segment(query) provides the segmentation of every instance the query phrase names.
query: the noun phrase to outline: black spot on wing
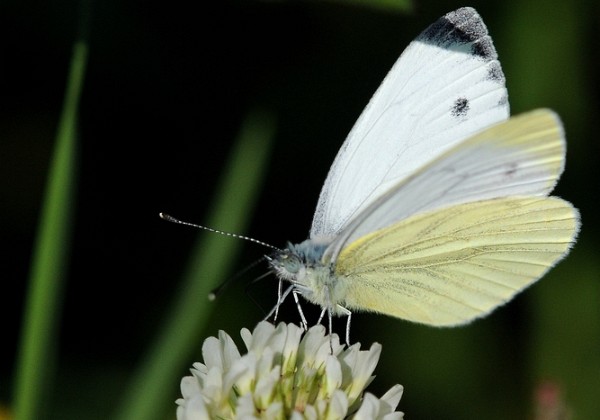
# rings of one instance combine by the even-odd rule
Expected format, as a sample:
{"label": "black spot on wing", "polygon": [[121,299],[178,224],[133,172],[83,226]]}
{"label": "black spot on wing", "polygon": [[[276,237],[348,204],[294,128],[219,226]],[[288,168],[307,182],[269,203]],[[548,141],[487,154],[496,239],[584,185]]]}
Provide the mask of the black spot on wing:
{"label": "black spot on wing", "polygon": [[469,7],[465,7],[449,13],[444,16],[431,25],[419,36],[418,40],[436,45],[443,48],[449,48],[470,45],[470,51],[473,55],[481,58],[485,60],[493,60],[497,58],[496,52],[490,37],[488,35],[487,29],[481,18],[475,10]]}
{"label": "black spot on wing", "polygon": [[469,102],[466,98],[458,98],[454,103],[454,104],[451,110],[451,115],[454,117],[465,117],[470,109]]}
{"label": "black spot on wing", "polygon": [[492,81],[495,81],[500,83],[504,83],[505,79],[502,69],[499,62],[497,61],[493,61],[488,64],[488,79]]}
{"label": "black spot on wing", "polygon": [[508,103],[508,98],[507,94],[504,94],[500,99],[498,102],[498,106],[501,107],[503,107],[507,105]]}

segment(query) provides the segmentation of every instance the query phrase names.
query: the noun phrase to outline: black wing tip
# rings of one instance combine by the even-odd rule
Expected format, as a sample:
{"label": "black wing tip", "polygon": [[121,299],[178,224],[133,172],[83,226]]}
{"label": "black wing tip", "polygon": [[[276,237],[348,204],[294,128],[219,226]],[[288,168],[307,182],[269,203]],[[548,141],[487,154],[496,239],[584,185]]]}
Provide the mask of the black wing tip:
{"label": "black wing tip", "polygon": [[470,48],[472,54],[485,60],[495,60],[497,55],[491,39],[488,34],[487,28],[479,14],[472,7],[464,7],[448,13],[439,19],[422,32],[419,39],[444,47],[458,44],[460,45],[471,44]]}

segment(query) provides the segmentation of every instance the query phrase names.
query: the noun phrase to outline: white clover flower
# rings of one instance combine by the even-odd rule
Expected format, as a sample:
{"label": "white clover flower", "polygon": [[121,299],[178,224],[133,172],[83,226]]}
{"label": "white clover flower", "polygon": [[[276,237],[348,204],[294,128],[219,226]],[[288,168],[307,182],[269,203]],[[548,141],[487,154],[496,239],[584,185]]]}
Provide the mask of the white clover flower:
{"label": "white clover flower", "polygon": [[403,419],[403,413],[395,411],[401,397],[403,389],[401,385],[394,385],[381,399],[363,391],[373,378],[372,374],[380,355],[382,345],[374,343],[369,350],[360,350],[359,342],[345,349],[336,335],[326,335],[323,325],[316,325],[304,333],[297,325],[280,323],[277,327],[267,322],[260,322],[252,333],[242,328],[241,335],[247,349],[247,354],[241,355],[231,337],[223,331],[219,331],[219,338],[211,337],[205,340],[202,349],[204,363],[195,363],[191,371],[193,376],[184,377],[181,382],[182,398],[178,399],[177,418],[181,420],[214,419],[345,419],[368,420],[375,419],[388,420]]}

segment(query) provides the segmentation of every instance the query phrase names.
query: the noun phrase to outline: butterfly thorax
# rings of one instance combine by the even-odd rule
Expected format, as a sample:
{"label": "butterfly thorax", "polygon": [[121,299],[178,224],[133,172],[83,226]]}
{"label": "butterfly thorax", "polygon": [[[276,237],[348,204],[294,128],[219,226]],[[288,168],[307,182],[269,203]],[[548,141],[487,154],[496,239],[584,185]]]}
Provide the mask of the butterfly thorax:
{"label": "butterfly thorax", "polygon": [[345,279],[338,276],[334,273],[333,264],[322,260],[328,244],[309,239],[301,243],[297,244],[288,243],[286,248],[271,255],[270,264],[279,278],[290,282],[299,293],[307,300],[324,308],[329,307],[335,312],[336,305],[342,305],[345,299],[347,286]]}

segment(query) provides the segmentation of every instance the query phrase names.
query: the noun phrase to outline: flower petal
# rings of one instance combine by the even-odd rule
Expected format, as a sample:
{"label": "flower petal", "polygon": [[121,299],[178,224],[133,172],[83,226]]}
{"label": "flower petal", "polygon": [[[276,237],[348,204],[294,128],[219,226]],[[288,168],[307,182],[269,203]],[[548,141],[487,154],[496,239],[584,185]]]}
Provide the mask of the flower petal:
{"label": "flower petal", "polygon": [[403,389],[402,385],[396,384],[385,393],[380,399],[381,401],[386,403],[390,408],[390,412],[394,411],[398,405],[400,400],[403,393]]}
{"label": "flower petal", "polygon": [[344,392],[340,390],[336,390],[333,394],[331,399],[329,402],[329,406],[326,415],[325,420],[336,420],[345,418],[347,414],[349,406],[347,396]]}
{"label": "flower petal", "polygon": [[214,418],[252,420],[283,420],[289,418],[296,420],[317,420],[346,418],[353,413],[355,419],[397,420],[402,418],[403,414],[395,411],[404,390],[400,385],[393,386],[381,399],[363,391],[370,381],[381,351],[380,344],[373,344],[370,349],[361,351],[358,343],[344,350],[337,335],[326,335],[326,328],[320,325],[314,326],[304,333],[297,325],[280,323],[276,326],[266,322],[260,322],[253,332],[243,328],[241,334],[248,352],[242,356],[229,335],[220,330],[218,338],[210,337],[202,345],[204,363],[195,363],[191,371],[192,375],[184,377],[181,382],[181,391],[183,398],[176,400],[178,420],[194,420],[204,418]]}

